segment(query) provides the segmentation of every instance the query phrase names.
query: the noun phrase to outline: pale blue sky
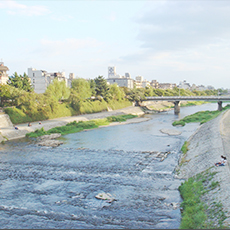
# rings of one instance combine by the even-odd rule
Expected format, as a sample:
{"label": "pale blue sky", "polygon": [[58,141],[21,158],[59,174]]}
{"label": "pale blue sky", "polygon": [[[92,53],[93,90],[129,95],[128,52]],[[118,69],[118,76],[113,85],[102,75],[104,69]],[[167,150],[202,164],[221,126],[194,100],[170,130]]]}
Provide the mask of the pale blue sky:
{"label": "pale blue sky", "polygon": [[26,1],[0,0],[1,38],[0,57],[6,66],[10,69],[9,76],[16,72],[22,75],[30,67],[50,72],[59,71],[65,71],[67,78],[72,71],[78,77],[94,79],[100,75],[108,77],[108,66],[115,66],[118,74],[123,75],[128,71],[132,78],[141,75],[145,79],[178,84],[184,80],[192,84],[212,85],[216,88],[230,88],[230,0],[220,1],[170,0],[166,1],[160,0],[147,1],[143,0],[135,1],[122,0],[112,1],[86,0],[60,1],[35,1],[31,0]]}

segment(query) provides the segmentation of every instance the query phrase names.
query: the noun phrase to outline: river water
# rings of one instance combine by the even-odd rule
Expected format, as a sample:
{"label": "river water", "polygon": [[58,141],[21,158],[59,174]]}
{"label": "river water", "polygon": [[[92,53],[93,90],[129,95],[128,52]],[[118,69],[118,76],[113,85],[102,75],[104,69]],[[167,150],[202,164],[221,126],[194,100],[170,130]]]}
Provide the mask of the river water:
{"label": "river water", "polygon": [[[0,146],[0,228],[24,228],[91,229],[145,229],[175,229],[179,228],[181,215],[179,208],[174,208],[173,204],[182,202],[178,189],[182,181],[173,177],[175,167],[181,154],[180,150],[183,144],[195,131],[199,127],[199,123],[192,123],[182,127],[172,127],[172,122],[187,115],[204,110],[217,110],[217,103],[212,103],[199,106],[183,107],[179,115],[175,115],[173,110],[156,114],[145,114],[150,120],[139,123],[105,127],[73,134],[66,135],[60,138],[65,143],[57,148],[42,147],[38,146],[35,141],[27,138],[7,142]],[[160,129],[171,129],[181,131],[181,135],[172,136],[162,133]],[[109,200],[104,200],[94,197],[100,193],[108,193],[115,199]],[[167,156],[164,160],[158,154],[160,153]]]}

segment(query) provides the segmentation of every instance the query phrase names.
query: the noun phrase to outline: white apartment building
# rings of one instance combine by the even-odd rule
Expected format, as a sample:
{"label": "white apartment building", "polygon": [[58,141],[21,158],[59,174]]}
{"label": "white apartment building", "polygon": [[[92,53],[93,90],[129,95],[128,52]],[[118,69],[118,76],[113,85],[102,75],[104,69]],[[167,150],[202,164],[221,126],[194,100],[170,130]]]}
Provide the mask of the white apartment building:
{"label": "white apartment building", "polygon": [[8,74],[7,75],[6,71],[9,71],[8,67],[3,65],[5,64],[2,62],[0,62],[0,84],[6,84],[9,79]]}
{"label": "white apartment building", "polygon": [[120,87],[134,88],[134,81],[131,77],[129,73],[125,73],[125,76],[122,76],[116,73],[116,67],[110,67],[112,66],[108,67],[108,79],[106,79],[108,84],[115,84],[115,83]]}
{"label": "white apartment building", "polygon": [[52,78],[50,74],[43,70],[37,70],[34,68],[28,68],[28,77],[29,77],[31,81],[31,85],[33,86],[34,90],[34,92],[39,93],[43,93],[47,90],[46,89],[51,82],[51,78]]}

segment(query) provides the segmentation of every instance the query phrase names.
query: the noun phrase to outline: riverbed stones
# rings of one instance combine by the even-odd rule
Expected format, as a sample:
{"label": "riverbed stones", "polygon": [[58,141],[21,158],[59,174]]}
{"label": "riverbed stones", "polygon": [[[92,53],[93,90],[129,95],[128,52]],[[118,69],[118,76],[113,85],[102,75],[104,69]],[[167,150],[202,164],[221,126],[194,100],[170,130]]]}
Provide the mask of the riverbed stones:
{"label": "riverbed stones", "polygon": [[180,135],[182,132],[179,131],[174,129],[161,129],[160,131],[163,133],[170,135]]}
{"label": "riverbed stones", "polygon": [[105,200],[110,203],[116,200],[110,193],[100,193],[96,195],[95,198]]}
{"label": "riverbed stones", "polygon": [[63,142],[58,140],[53,140],[61,136],[61,134],[59,133],[54,133],[49,135],[44,135],[38,138],[39,142],[38,143],[39,146],[56,147],[62,144],[63,144]]}
{"label": "riverbed stones", "polygon": [[60,145],[64,143],[63,142],[56,140],[45,140],[38,143],[39,146],[56,147]]}
{"label": "riverbed stones", "polygon": [[44,135],[38,138],[40,140],[49,140],[58,138],[62,135],[59,133],[55,133],[48,135]]}

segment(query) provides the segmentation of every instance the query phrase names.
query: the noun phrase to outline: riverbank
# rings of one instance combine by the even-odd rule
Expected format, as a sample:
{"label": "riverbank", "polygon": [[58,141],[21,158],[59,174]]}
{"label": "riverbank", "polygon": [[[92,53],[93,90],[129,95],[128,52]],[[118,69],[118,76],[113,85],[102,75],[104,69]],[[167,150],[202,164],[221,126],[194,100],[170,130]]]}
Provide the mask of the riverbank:
{"label": "riverbank", "polygon": [[[116,122],[111,123],[110,125],[115,125],[131,123],[140,122],[147,120],[147,118],[141,118],[140,116],[144,115],[144,113],[141,107],[134,106],[130,106],[122,109],[112,111],[108,111],[90,114],[86,114],[82,115],[67,117],[53,119],[42,121],[40,125],[39,122],[31,122],[31,126],[29,128],[28,123],[26,123],[17,125],[18,129],[16,131],[13,125],[9,120],[7,117],[5,120],[7,119],[8,122],[6,126],[6,122],[2,122],[2,124],[0,127],[0,142],[10,140],[17,139],[25,137],[26,133],[33,132],[37,129],[41,129],[43,127],[45,131],[55,127],[63,126],[70,122],[77,121],[88,121],[94,119],[98,119],[105,118],[109,116],[114,116],[118,115],[129,114],[137,115],[140,117],[136,118],[130,119],[122,123]],[[4,115],[7,116],[9,115]]]}
{"label": "riverbank", "polygon": [[[218,183],[218,186],[213,189],[211,189],[206,193],[201,196],[201,200],[209,207],[211,207],[215,204],[219,204],[223,205],[223,210],[225,214],[226,218],[223,224],[225,226],[230,227],[230,197],[229,193],[230,179],[230,172],[229,163],[223,167],[218,167],[214,166],[214,163],[220,161],[220,156],[222,155],[226,156],[229,162],[230,156],[229,150],[230,146],[230,109],[222,113],[218,117],[203,124],[188,140],[188,151],[184,154],[181,157],[179,164],[176,168],[176,177],[182,179],[188,179],[200,173],[207,171],[214,175],[211,181],[206,182],[213,184]],[[209,221],[213,221],[212,217],[208,216]],[[217,227],[219,223],[215,223]],[[214,221],[218,222],[218,220],[214,220]]]}

